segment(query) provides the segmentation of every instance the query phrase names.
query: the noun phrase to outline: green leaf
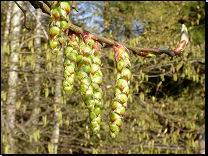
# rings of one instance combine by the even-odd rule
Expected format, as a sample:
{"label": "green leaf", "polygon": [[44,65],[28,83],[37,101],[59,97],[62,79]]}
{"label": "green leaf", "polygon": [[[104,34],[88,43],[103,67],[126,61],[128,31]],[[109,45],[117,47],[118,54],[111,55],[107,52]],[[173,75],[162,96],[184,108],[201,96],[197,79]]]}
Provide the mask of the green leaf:
{"label": "green leaf", "polygon": [[158,50],[168,50],[169,48],[169,46],[164,46],[166,47],[159,47]]}

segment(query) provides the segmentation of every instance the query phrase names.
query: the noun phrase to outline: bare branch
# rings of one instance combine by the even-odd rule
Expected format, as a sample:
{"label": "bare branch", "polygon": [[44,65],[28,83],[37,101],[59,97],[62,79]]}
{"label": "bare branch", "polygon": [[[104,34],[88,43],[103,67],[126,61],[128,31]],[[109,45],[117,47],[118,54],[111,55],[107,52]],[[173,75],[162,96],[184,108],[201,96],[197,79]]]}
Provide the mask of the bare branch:
{"label": "bare branch", "polygon": [[31,29],[26,27],[26,10],[25,10],[15,1],[14,1],[16,4],[22,11],[24,15],[24,26],[27,30],[31,30]]}
{"label": "bare branch", "polygon": [[[161,113],[157,110],[151,106],[149,104],[149,108],[153,110],[154,112],[163,117],[166,119],[168,119],[168,123],[173,124],[173,123],[170,118],[170,117]],[[181,128],[174,124],[174,126],[175,128],[181,130],[179,131],[188,132],[192,132],[193,130],[192,129],[188,130],[185,130]],[[141,101],[141,103],[144,107],[145,106],[148,104],[144,101]]]}
{"label": "bare branch", "polygon": [[28,8],[35,18],[38,23],[39,25],[40,23],[40,26],[44,33],[48,41],[48,33],[47,32],[42,25],[42,24],[38,19],[36,15],[33,11],[31,11],[29,7]]}
{"label": "bare branch", "polygon": [[[162,54],[164,53],[172,57],[175,57],[173,56],[178,55],[178,53],[173,50],[161,50],[153,48],[143,48],[135,47],[125,44],[123,44],[124,46],[130,50],[135,54],[140,55],[141,52],[152,52]],[[115,40],[108,39],[104,37],[97,35],[93,33],[91,34],[95,35],[100,42],[103,42],[111,46],[113,46],[117,43],[119,43],[114,41]],[[82,34],[84,32],[82,28],[76,26],[71,23],[69,23],[68,28],[74,32],[78,34]]]}
{"label": "bare branch", "polygon": [[[172,57],[176,56],[176,55],[180,54],[180,53],[185,47],[185,46],[188,42],[187,43],[188,36],[187,29],[185,30],[185,26],[184,28],[185,25],[182,25],[182,29],[184,30],[182,33],[183,34],[179,46],[173,50],[162,50],[158,48],[145,48],[135,47],[122,43],[124,46],[130,50],[135,54],[141,56],[145,56],[146,58],[148,54],[149,56],[149,53],[160,54],[166,54]],[[40,7],[43,12],[48,14],[51,15],[50,8],[47,2],[47,5],[41,1],[29,1],[36,9]],[[98,41],[105,43],[111,46],[114,46],[117,42],[113,40],[105,38],[106,37],[99,36],[93,33],[91,33],[97,37]],[[71,23],[69,23],[68,28],[72,31],[77,34],[81,34],[85,31],[81,28],[76,26]],[[72,6],[76,11],[75,3],[73,0]],[[185,40],[182,40],[182,39],[186,39]],[[119,44],[121,44],[120,42]],[[151,57],[150,55],[149,57]],[[184,37],[185,36],[187,37]]]}

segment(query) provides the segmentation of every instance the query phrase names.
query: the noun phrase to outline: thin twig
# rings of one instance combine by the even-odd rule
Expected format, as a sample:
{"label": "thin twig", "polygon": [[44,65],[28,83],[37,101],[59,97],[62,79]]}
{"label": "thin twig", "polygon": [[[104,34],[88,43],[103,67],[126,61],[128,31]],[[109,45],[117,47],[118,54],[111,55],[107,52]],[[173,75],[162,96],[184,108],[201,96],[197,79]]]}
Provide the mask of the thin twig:
{"label": "thin twig", "polygon": [[159,87],[158,85],[159,81],[159,77],[157,77],[157,86],[155,94],[155,98],[156,98]]}
{"label": "thin twig", "polygon": [[79,11],[76,7],[76,1],[72,1],[72,9],[75,9],[78,13]]}
{"label": "thin twig", "polygon": [[23,45],[27,42],[37,37],[40,37],[45,38],[45,36],[43,35],[38,35],[34,36],[30,38],[29,38],[20,44],[20,48],[22,48]]}
{"label": "thin twig", "polygon": [[48,36],[47,31],[43,28],[42,24],[39,20],[34,12],[30,10],[29,6],[28,8],[35,18],[38,23],[39,25],[40,23],[40,26],[44,33],[48,41]]}
{"label": "thin twig", "polygon": [[[173,124],[173,123],[170,118],[170,117],[167,116],[161,113],[157,110],[151,106],[149,104],[149,108],[153,110],[154,112],[163,117],[166,119],[168,119],[168,123],[171,124]],[[180,131],[187,132],[192,132],[193,130],[192,129],[188,130],[185,130],[181,128],[174,124],[175,129],[176,128],[180,130]],[[141,101],[141,103],[143,106],[147,106],[147,103],[145,101]]]}
{"label": "thin twig", "polygon": [[28,30],[30,31],[31,29],[26,27],[26,10],[25,10],[15,1],[14,1],[16,4],[22,11],[24,15],[24,27]]}

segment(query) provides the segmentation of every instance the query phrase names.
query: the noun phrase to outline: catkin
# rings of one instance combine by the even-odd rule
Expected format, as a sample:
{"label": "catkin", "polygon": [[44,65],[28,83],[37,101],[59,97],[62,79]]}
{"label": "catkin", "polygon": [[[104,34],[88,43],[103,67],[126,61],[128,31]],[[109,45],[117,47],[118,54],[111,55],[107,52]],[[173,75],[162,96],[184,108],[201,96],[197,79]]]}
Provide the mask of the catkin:
{"label": "catkin", "polygon": [[100,86],[102,82],[102,74],[100,69],[101,63],[99,52],[99,44],[96,37],[93,35],[87,32],[83,32],[82,37],[83,35],[83,40],[80,44],[80,53],[77,58],[77,63],[78,71],[77,78],[78,78],[81,90],[81,96],[85,103],[89,111],[89,118],[91,126],[92,132],[97,133],[100,129],[100,115],[102,103],[102,91]]}
{"label": "catkin", "polygon": [[117,72],[116,75],[116,86],[114,92],[114,97],[111,108],[110,115],[110,122],[109,126],[110,130],[109,133],[112,138],[115,138],[118,134],[120,130],[120,127],[122,123],[122,119],[124,115],[125,111],[127,107],[127,101],[129,93],[129,87],[131,75],[131,71],[129,69],[131,65],[130,63],[130,59],[128,53],[129,53],[128,49],[124,46],[120,44],[116,44],[114,47],[115,56]]}
{"label": "catkin", "polygon": [[77,55],[78,55],[79,47],[79,40],[80,40],[78,35],[77,35],[71,31],[69,31],[68,36],[67,42],[67,46],[65,50],[64,68],[64,75],[63,88],[66,92],[70,92],[73,88],[73,84],[75,79],[76,61]]}
{"label": "catkin", "polygon": [[50,48],[52,51],[52,53],[56,54],[60,51],[62,46],[65,41],[64,36],[66,33],[68,26],[69,18],[68,16],[71,11],[71,3],[67,1],[52,1],[51,6],[51,19],[49,23],[49,30],[50,28],[49,35],[49,44]]}

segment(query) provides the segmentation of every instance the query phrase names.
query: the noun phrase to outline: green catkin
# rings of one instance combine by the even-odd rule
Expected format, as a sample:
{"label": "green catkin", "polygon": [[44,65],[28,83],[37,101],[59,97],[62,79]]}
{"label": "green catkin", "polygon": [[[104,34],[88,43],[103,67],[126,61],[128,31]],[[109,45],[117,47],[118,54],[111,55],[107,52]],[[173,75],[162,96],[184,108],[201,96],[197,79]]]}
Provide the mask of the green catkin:
{"label": "green catkin", "polygon": [[92,59],[91,72],[91,76],[93,91],[93,98],[95,102],[95,104],[94,111],[90,112],[90,116],[94,116],[94,118],[91,118],[91,125],[93,129],[95,132],[99,131],[100,127],[100,113],[102,105],[102,90],[100,84],[101,86],[102,80],[102,73],[100,68],[101,66],[101,62],[99,50],[99,43],[97,40],[93,49]]}
{"label": "green catkin", "polygon": [[77,57],[77,66],[78,70],[77,77],[78,78],[81,90],[81,96],[85,103],[89,111],[89,118],[91,126],[92,132],[97,133],[100,129],[100,108],[102,105],[102,100],[101,102],[102,96],[102,91],[100,87],[102,80],[102,74],[100,69],[101,63],[99,52],[99,47],[97,39],[95,36],[87,32],[83,32],[82,37],[83,35],[83,40],[80,44],[80,53]]}
{"label": "green catkin", "polygon": [[49,44],[50,48],[52,51],[52,53],[56,54],[60,51],[62,46],[64,42],[65,41],[64,36],[66,33],[68,26],[69,18],[68,16],[71,11],[71,3],[67,1],[52,1],[51,6],[51,19],[49,23],[49,30],[50,28],[49,34],[50,32],[49,39]]}
{"label": "green catkin", "polygon": [[114,47],[115,56],[116,62],[117,71],[116,76],[116,86],[114,92],[114,97],[111,108],[110,115],[110,121],[109,126],[110,130],[109,133],[112,138],[115,138],[118,134],[120,130],[120,127],[122,123],[122,119],[124,115],[125,111],[125,110],[127,107],[127,101],[129,93],[129,87],[131,75],[131,71],[129,69],[131,65],[130,63],[130,59],[128,53],[129,53],[128,49],[124,46],[120,44],[116,44]]}
{"label": "green catkin", "polygon": [[70,92],[72,90],[74,81],[75,79],[76,60],[78,54],[79,46],[79,36],[74,33],[70,31],[68,33],[67,46],[65,50],[64,68],[64,75],[63,88],[66,92]]}

